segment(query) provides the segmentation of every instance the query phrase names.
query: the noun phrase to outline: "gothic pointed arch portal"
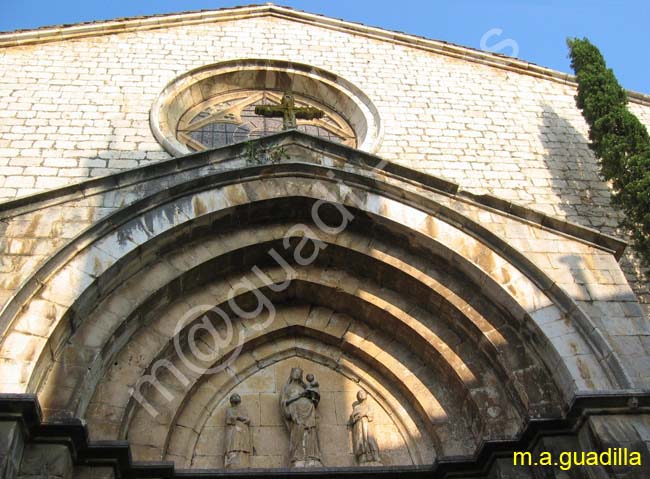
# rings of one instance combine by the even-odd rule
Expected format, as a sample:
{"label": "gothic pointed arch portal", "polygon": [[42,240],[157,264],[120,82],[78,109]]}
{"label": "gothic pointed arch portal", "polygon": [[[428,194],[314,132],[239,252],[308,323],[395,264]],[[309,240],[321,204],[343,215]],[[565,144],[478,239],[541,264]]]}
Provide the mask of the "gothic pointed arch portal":
{"label": "gothic pointed arch portal", "polygon": [[[108,205],[115,189],[129,190],[133,201],[82,231],[27,279],[0,315],[6,333],[0,353],[16,363],[18,373],[6,380],[14,393],[36,393],[47,418],[85,418],[92,439],[128,439],[136,460],[172,460],[180,467],[222,468],[223,407],[230,392],[239,391],[251,410],[255,464],[261,467],[286,467],[287,433],[278,418],[278,391],[289,367],[298,363],[318,373],[323,394],[320,421],[324,463],[332,467],[353,465],[346,424],[357,388],[368,392],[380,417],[382,459],[386,465],[429,464],[439,458],[473,455],[484,441],[516,438],[531,419],[559,418],[578,392],[628,387],[631,381],[612,347],[570,295],[526,256],[525,248],[507,233],[522,227],[534,228],[536,236],[581,254],[604,247],[484,205],[458,193],[454,185],[391,164],[349,148],[293,131],[265,138],[250,145],[237,145],[173,160],[148,178],[134,174],[73,199],[59,199],[50,206],[57,209],[67,201],[98,201]],[[557,338],[558,323],[572,342],[569,350]],[[48,317],[34,329],[34,317]]]}

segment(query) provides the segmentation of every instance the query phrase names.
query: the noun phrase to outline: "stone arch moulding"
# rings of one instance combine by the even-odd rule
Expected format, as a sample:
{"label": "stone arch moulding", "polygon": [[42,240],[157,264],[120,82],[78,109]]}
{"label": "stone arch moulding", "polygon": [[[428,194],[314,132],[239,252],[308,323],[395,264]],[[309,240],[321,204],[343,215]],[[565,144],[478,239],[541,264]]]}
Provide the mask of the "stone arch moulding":
{"label": "stone arch moulding", "polygon": [[378,111],[371,100],[356,86],[335,74],[313,66],[282,60],[260,59],[241,59],[227,61],[201,67],[181,75],[165,87],[154,103],[150,112],[150,126],[155,137],[168,152],[175,156],[187,154],[192,152],[188,147],[177,139],[177,126],[181,118],[187,111],[213,97],[238,90],[273,90],[281,92],[291,90],[295,93],[315,100],[320,104],[342,116],[351,126],[357,138],[358,149],[372,153],[376,152],[379,148],[382,136],[382,122]]}
{"label": "stone arch moulding", "polygon": [[[536,266],[471,216],[473,206],[417,177],[405,178],[406,170],[389,166],[382,171],[373,167],[377,159],[293,131],[265,139],[265,146],[284,147],[289,157],[273,163],[251,162],[240,145],[176,160],[169,177],[179,181],[121,208],[78,235],[28,279],[2,313],[2,324],[9,329],[0,351],[21,366],[10,387],[15,392],[39,392],[46,411],[67,415],[86,414],[90,399],[116,359],[129,347],[152,352],[137,366],[146,372],[179,333],[133,339],[149,330],[150,314],[172,306],[173,301],[216,279],[214,271],[242,276],[274,245],[279,248],[290,224],[309,223],[313,205],[322,200],[348,208],[360,226],[342,232],[322,234],[328,245],[321,263],[295,277],[297,292],[320,292],[323,302],[336,305],[352,317],[373,326],[380,325],[405,333],[397,343],[422,345],[413,361],[439,359],[439,379],[476,414],[467,429],[477,442],[484,435],[514,432],[490,429],[490,413],[479,405],[488,398],[513,399],[512,417],[524,418],[532,403],[568,404],[577,391],[627,387],[626,377],[617,370],[616,358],[607,343],[589,335],[590,318]],[[558,351],[544,330],[547,318],[565,319],[581,358],[594,358],[590,381],[571,374],[569,358]],[[522,371],[535,371],[555,384],[548,397],[535,398],[529,381],[512,373],[517,363]],[[415,372],[412,384],[444,406],[453,402],[435,383],[427,384]],[[262,262],[258,263],[273,281],[240,293],[244,296],[287,279]],[[48,327],[28,333],[35,311],[50,310]],[[187,161],[202,170],[195,177],[179,166]],[[350,276],[351,281],[339,281],[333,271]],[[83,332],[95,324],[97,334],[84,336]],[[526,345],[523,351],[509,351],[514,344]],[[414,293],[423,295],[421,303],[412,302]],[[551,416],[559,414],[558,408],[546,410]],[[292,234],[292,242],[306,235]]]}

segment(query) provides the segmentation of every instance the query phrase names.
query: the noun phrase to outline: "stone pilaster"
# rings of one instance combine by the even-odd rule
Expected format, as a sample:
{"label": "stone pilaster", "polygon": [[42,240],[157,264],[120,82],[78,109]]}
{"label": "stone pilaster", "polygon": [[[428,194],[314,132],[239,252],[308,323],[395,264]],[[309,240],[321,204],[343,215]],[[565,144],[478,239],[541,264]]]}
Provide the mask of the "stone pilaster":
{"label": "stone pilaster", "polygon": [[54,444],[29,444],[25,447],[19,473],[18,479],[72,479],[73,475],[73,465],[71,456],[68,447],[64,445]]}
{"label": "stone pilaster", "polygon": [[[612,454],[611,464],[589,469],[590,478],[597,479],[604,477],[615,479],[645,479],[650,477],[650,415],[646,414],[636,415],[609,415],[591,416],[580,433],[580,441],[584,451],[594,451],[600,454],[609,450]],[[628,464],[621,464],[621,455],[617,456],[619,460],[615,461],[614,453],[619,454],[621,450],[626,448],[628,459],[633,451],[641,454],[641,465],[630,465],[628,460]]]}
{"label": "stone pilaster", "polygon": [[17,476],[24,450],[24,436],[19,422],[15,421],[4,420],[0,422],[0,479],[12,479]]}
{"label": "stone pilaster", "polygon": [[115,479],[114,469],[111,467],[104,467],[98,466],[94,467],[88,466],[75,466],[72,477],[75,479]]}
{"label": "stone pilaster", "polygon": [[488,474],[488,479],[533,479],[534,477],[530,468],[526,466],[513,466],[513,457],[508,457],[506,458],[499,458],[495,460]]}

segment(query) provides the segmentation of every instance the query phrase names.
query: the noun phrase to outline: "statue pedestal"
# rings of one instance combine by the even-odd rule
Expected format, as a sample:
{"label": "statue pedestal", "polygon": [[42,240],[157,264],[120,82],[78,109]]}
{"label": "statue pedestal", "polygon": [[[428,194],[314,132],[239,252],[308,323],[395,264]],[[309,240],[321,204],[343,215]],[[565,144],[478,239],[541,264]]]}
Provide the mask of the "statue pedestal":
{"label": "statue pedestal", "polygon": [[311,460],[301,461],[295,461],[292,465],[293,468],[307,468],[320,467],[324,467],[321,461],[320,460],[310,459]]}
{"label": "statue pedestal", "polygon": [[381,467],[385,466],[380,462],[374,461],[368,461],[370,462],[366,462],[359,464],[359,467]]}
{"label": "statue pedestal", "polygon": [[226,454],[225,463],[225,469],[245,469],[250,468],[250,454],[247,452],[230,452]]}

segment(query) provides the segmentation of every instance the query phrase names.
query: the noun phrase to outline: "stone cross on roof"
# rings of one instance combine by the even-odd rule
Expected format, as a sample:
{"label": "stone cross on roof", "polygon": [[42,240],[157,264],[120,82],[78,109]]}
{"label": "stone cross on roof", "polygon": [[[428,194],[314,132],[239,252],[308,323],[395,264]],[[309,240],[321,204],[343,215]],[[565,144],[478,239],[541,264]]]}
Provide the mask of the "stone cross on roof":
{"label": "stone cross on roof", "polygon": [[286,91],[283,96],[280,105],[257,105],[255,108],[255,114],[267,117],[283,117],[283,130],[297,129],[296,119],[318,119],[323,117],[324,111],[314,107],[296,107],[293,93],[290,91]]}

